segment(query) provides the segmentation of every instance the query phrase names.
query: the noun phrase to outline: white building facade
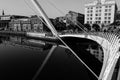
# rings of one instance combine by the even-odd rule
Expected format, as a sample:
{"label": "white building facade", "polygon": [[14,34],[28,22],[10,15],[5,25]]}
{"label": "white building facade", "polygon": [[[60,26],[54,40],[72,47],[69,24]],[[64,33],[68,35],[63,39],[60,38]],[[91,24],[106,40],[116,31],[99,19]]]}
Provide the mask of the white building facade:
{"label": "white building facade", "polygon": [[102,0],[98,0],[96,1],[92,2],[94,3],[85,4],[85,17],[84,21],[85,19],[84,23],[86,24],[86,23],[90,24],[94,24],[95,23],[100,25],[101,24],[107,25],[113,23],[115,19],[115,15],[117,8],[115,1],[108,1]]}

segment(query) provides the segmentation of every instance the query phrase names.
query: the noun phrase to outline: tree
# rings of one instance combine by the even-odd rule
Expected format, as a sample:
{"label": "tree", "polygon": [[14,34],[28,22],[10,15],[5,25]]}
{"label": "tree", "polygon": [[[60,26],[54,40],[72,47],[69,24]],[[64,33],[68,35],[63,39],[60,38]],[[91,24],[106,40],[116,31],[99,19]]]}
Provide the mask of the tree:
{"label": "tree", "polygon": [[112,26],[119,26],[120,24],[120,22],[118,21],[114,21],[114,22],[109,25]]}
{"label": "tree", "polygon": [[60,32],[61,31],[65,30],[66,28],[66,23],[65,23],[61,21],[58,21],[60,20],[56,18],[53,22],[53,24],[56,30]]}
{"label": "tree", "polygon": [[51,32],[51,31],[48,27],[48,26],[43,23],[43,31],[47,32]]}
{"label": "tree", "polygon": [[93,24],[92,27],[95,31],[100,31],[100,26],[97,24]]}
{"label": "tree", "polygon": [[66,24],[62,22],[58,22],[56,25],[56,29],[59,31],[61,31],[65,30],[66,26]]}
{"label": "tree", "polygon": [[90,31],[91,31],[91,27],[90,24],[84,24],[85,30]]}

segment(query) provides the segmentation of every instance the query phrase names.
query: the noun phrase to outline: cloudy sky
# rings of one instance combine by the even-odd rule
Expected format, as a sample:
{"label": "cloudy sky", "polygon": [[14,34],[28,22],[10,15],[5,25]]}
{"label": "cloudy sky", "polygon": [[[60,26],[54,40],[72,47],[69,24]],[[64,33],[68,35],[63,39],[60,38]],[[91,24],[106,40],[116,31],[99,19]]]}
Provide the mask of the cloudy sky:
{"label": "cloudy sky", "polygon": [[[41,5],[49,17],[54,18],[58,16],[62,16],[66,14],[67,12],[71,10],[76,12],[83,13],[84,13],[84,4],[95,1],[96,0],[38,0]],[[5,12],[5,14],[9,14],[13,15],[11,14],[21,15],[25,15],[27,16],[37,14],[34,12],[37,12],[32,3],[30,0],[0,0],[0,12],[1,14],[3,9]],[[120,8],[120,0],[115,0],[117,3],[119,10]]]}

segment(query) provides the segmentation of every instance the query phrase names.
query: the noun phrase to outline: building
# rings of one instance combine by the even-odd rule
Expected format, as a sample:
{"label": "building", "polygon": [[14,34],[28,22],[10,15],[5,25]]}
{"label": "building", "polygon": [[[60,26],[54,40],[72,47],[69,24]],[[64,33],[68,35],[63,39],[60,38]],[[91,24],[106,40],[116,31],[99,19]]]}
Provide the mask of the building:
{"label": "building", "polygon": [[119,9],[116,13],[116,22],[119,22],[120,24],[120,11]]}
{"label": "building", "polygon": [[96,1],[92,2],[94,3],[85,4],[85,19],[84,23],[87,24],[85,23],[92,24],[96,23],[100,25],[102,24],[107,25],[113,23],[115,19],[115,15],[117,8],[115,1],[108,1],[102,0],[98,0]]}
{"label": "building", "polygon": [[21,25],[20,23],[21,27],[21,31],[28,32],[32,31],[32,27],[30,19],[29,18],[27,19],[22,20],[20,21]]}
{"label": "building", "polygon": [[72,11],[69,11],[68,14],[65,15],[66,20],[66,24],[69,25],[69,24],[73,24],[77,25],[78,22],[82,24],[84,24],[84,15],[83,14]]}
{"label": "building", "polygon": [[77,25],[78,22],[82,24],[84,24],[84,15],[83,14],[72,11],[69,11],[68,14],[64,15],[66,16],[58,17],[56,19],[57,21],[66,23],[66,26],[72,24]]}
{"label": "building", "polygon": [[29,32],[43,32],[43,24],[41,20],[36,16],[31,16],[31,17],[19,19],[12,19],[10,23],[9,22],[10,28],[10,30],[14,31],[18,31]]}
{"label": "building", "polygon": [[3,11],[1,16],[0,14],[0,28],[4,28],[5,29],[9,28],[10,24],[9,26],[9,21],[10,23],[12,19],[16,19],[29,18],[26,16],[14,15],[5,15],[4,11]]}
{"label": "building", "polygon": [[10,25],[9,30],[14,31],[29,31],[30,26],[31,27],[29,18],[25,18],[21,19],[12,19],[9,24]]}
{"label": "building", "polygon": [[[34,15],[33,17],[32,15],[30,19],[32,28],[31,28],[33,32],[43,32],[43,27],[44,29],[43,24],[44,23],[40,20],[38,16]],[[41,17],[40,17],[41,19],[43,18]]]}

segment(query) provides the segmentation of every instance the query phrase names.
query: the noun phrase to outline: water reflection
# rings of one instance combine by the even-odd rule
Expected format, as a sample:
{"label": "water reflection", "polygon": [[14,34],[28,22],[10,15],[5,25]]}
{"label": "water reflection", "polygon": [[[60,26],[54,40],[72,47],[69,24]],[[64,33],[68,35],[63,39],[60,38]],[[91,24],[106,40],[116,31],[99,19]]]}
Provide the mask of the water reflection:
{"label": "water reflection", "polygon": [[37,40],[32,39],[28,39],[25,37],[16,36],[12,36],[2,35],[0,38],[0,43],[1,41],[0,48],[0,72],[1,70],[0,75],[1,73],[0,78],[2,80],[6,80],[10,79],[15,80],[32,80],[33,76],[34,76],[38,69],[42,64],[46,56],[49,52],[49,51],[52,47],[52,46],[56,44],[49,42],[48,42]]}
{"label": "water reflection", "polygon": [[53,52],[56,48],[58,46],[53,46],[50,50],[48,54],[44,60],[42,64],[35,75],[32,80],[36,80],[36,79],[40,73],[43,69],[46,64],[51,56]]}
{"label": "water reflection", "polygon": [[87,64],[90,68],[91,69],[97,74],[98,77],[99,75],[102,67],[103,61],[103,51],[99,45],[95,42],[94,41],[82,38],[83,39],[77,38],[73,37],[75,38],[67,37],[62,39],[73,49],[73,51]]}
{"label": "water reflection", "polygon": [[2,43],[10,44],[16,46],[14,45],[18,45],[25,48],[35,49],[36,51],[36,49],[41,50],[41,52],[45,50],[47,50],[51,48],[53,44],[54,46],[54,43],[50,42],[40,41],[42,40],[27,39],[26,37],[12,36],[8,37],[9,36],[4,37],[6,36],[2,36],[1,41],[2,39]]}
{"label": "water reflection", "polygon": [[95,56],[95,58],[96,58],[101,62],[103,62],[103,54],[104,56],[102,48],[100,45],[96,45],[92,44],[93,45],[88,45],[88,48],[86,50],[90,52],[91,54]]}
{"label": "water reflection", "polygon": [[[0,49],[0,71],[1,77],[0,75],[1,80],[5,80],[10,79],[15,80],[32,80],[32,79],[36,80],[43,79],[47,79],[49,75],[49,79],[71,79],[90,80],[97,80],[82,63],[78,60],[76,58],[67,48],[59,46],[61,45],[63,46],[62,44],[58,43],[45,41],[33,39],[31,38],[27,38],[23,36],[22,37],[18,36],[12,36],[2,35],[0,38],[0,44],[1,42]],[[90,53],[90,49],[92,45],[91,46],[91,42],[86,43],[85,40],[81,41],[79,41],[83,39],[75,39],[69,38],[69,41],[67,38],[63,40],[66,41],[69,45],[76,53],[80,58],[84,60],[85,64],[86,62],[98,76],[102,65],[102,62],[94,56],[95,54],[94,55]]]}

